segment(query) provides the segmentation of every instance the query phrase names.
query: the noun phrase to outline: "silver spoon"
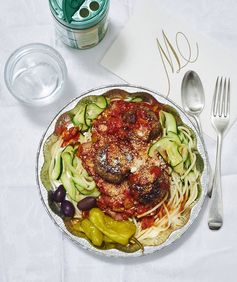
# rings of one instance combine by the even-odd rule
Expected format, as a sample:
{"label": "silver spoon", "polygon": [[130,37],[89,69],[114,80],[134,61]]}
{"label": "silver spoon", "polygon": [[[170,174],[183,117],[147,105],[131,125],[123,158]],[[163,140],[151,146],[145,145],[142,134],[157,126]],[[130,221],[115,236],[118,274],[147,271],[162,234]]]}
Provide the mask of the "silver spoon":
{"label": "silver spoon", "polygon": [[[181,93],[182,103],[184,111],[192,117],[193,117],[197,125],[197,127],[202,137],[204,135],[203,134],[199,116],[203,110],[205,103],[204,89],[203,88],[202,83],[198,75],[195,71],[188,71],[184,76],[182,83],[181,89]],[[208,186],[209,186],[208,191],[208,196],[211,197],[212,187],[212,180],[211,180]],[[209,162],[208,160],[208,164],[211,174],[211,167]],[[212,179],[211,176],[210,179]]]}
{"label": "silver spoon", "polygon": [[201,81],[197,73],[193,71],[187,71],[185,75],[182,82],[181,91],[182,104],[185,111],[187,113],[195,119],[199,132],[202,134],[202,130],[200,121],[199,116],[200,114],[203,110],[205,104],[205,100],[204,91]]}

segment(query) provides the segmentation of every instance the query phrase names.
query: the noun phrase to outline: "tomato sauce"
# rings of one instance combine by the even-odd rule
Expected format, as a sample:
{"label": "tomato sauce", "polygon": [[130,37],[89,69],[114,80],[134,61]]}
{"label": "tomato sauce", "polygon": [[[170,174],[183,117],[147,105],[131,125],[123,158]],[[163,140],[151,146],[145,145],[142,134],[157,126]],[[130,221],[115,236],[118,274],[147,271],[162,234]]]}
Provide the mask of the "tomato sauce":
{"label": "tomato sauce", "polygon": [[[149,119],[147,115],[147,111],[152,109],[155,106],[150,106],[149,104],[141,102],[139,103],[126,102],[121,100],[116,101],[112,102],[110,107],[111,111],[108,114],[101,117],[94,122],[94,127],[96,131],[105,134],[111,135],[115,135],[115,137],[119,139],[123,139],[128,138],[130,132],[136,129],[145,130],[143,129],[150,130],[152,127],[152,123]],[[103,125],[104,130],[101,130],[101,125]],[[109,119],[108,117],[109,114]]]}
{"label": "tomato sauce", "polygon": [[66,128],[62,131],[61,136],[63,140],[62,147],[64,147],[70,144],[76,144],[78,142],[80,135],[80,131],[78,127],[72,127],[70,128]]}
{"label": "tomato sauce", "polygon": [[[150,137],[150,133],[155,127],[156,130],[159,123],[159,111],[162,107],[158,102],[151,105],[145,102],[128,102],[121,100],[111,101],[109,106],[97,119],[93,121],[92,130],[92,142],[80,145],[78,151],[78,155],[81,159],[84,167],[88,170],[93,177],[97,186],[101,193],[97,200],[98,207],[117,220],[125,220],[133,216],[141,215],[154,207],[161,199],[157,198],[159,193],[152,191],[160,188],[166,191],[169,187],[168,174],[164,173],[164,169],[157,164],[157,159],[153,159],[148,156],[147,152],[150,145],[153,140]],[[144,164],[138,166],[135,172],[130,171],[128,176],[120,183],[113,183],[107,182],[103,176],[97,174],[95,166],[94,167],[97,152],[102,148],[112,148],[111,143],[117,147],[121,146],[121,144],[127,148],[129,157],[128,162],[134,163],[136,159]],[[153,225],[154,221],[154,216],[146,216],[140,220],[144,229]],[[116,155],[116,150],[114,150],[115,157],[112,151],[110,156],[116,163],[121,157]],[[156,189],[157,179],[160,179],[159,184]],[[149,197],[146,197],[145,193],[150,193]],[[144,196],[144,202],[139,200]],[[165,194],[161,191],[162,198]],[[156,198],[152,200],[153,194]],[[74,139],[73,135],[68,134]],[[131,189],[132,185],[136,188]],[[154,138],[157,138],[157,133]],[[110,159],[110,164],[113,163]]]}

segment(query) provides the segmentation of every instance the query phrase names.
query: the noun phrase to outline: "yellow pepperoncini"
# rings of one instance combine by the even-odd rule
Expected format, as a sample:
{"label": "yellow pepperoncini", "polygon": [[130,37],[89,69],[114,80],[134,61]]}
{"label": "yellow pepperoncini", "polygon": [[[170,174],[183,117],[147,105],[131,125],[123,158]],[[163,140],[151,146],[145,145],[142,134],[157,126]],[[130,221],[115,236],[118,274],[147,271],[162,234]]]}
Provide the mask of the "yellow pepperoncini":
{"label": "yellow pepperoncini", "polygon": [[128,221],[117,221],[110,217],[104,214],[101,210],[97,208],[94,208],[90,210],[89,215],[89,220],[94,226],[98,228],[100,232],[113,241],[123,245],[127,245],[129,243],[129,239],[133,236],[136,230],[136,227],[132,222]]}
{"label": "yellow pepperoncini", "polygon": [[91,222],[87,219],[83,219],[81,223],[81,228],[86,235],[91,241],[95,246],[101,246],[103,242],[103,235],[99,229]]}

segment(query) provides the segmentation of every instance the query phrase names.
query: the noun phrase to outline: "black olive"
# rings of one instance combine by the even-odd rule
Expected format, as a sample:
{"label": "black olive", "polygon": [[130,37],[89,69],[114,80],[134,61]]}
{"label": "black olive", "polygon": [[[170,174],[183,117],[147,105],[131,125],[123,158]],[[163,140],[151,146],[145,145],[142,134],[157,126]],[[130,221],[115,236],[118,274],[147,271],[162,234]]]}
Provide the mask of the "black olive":
{"label": "black olive", "polygon": [[61,214],[66,217],[74,217],[75,212],[75,208],[73,204],[69,201],[68,200],[64,200],[61,204]]}
{"label": "black olive", "polygon": [[92,197],[87,197],[78,202],[77,206],[78,208],[79,209],[83,211],[86,211],[92,209],[92,208],[97,206],[96,202],[96,198]]}
{"label": "black olive", "polygon": [[52,198],[55,202],[59,202],[58,203],[63,201],[64,200],[66,195],[66,191],[63,185],[60,185],[53,193]]}

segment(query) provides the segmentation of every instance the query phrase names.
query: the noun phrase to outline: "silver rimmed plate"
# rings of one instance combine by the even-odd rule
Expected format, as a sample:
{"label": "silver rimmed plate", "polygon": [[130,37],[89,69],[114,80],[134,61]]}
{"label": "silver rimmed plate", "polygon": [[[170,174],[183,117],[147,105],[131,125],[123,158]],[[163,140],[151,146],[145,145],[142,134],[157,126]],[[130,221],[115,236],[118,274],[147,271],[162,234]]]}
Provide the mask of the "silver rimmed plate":
{"label": "silver rimmed plate", "polygon": [[[191,121],[179,106],[177,106],[174,102],[155,92],[142,87],[127,85],[114,85],[90,90],[72,101],[63,108],[52,121],[48,127],[40,142],[39,150],[38,151],[36,169],[37,181],[42,201],[49,215],[54,222],[66,236],[83,248],[101,255],[119,257],[136,257],[156,252],[169,245],[181,237],[184,232],[189,228],[197,217],[201,209],[207,192],[208,180],[208,175],[207,155],[202,137],[199,134]],[[54,213],[53,213],[48,204],[48,193],[46,189],[43,185],[40,178],[40,171],[44,163],[43,146],[48,138],[54,131],[55,125],[57,120],[61,114],[70,110],[75,107],[78,102],[84,97],[92,95],[101,95],[112,89],[119,89],[124,90],[130,93],[141,92],[146,92],[156,98],[158,102],[170,105],[178,111],[183,122],[187,125],[195,132],[197,139],[197,147],[200,154],[204,161],[204,168],[201,179],[202,192],[198,201],[192,209],[188,222],[181,228],[171,233],[167,240],[163,243],[157,246],[153,246],[145,247],[144,254],[140,251],[132,253],[126,253],[115,249],[105,250],[101,250],[94,247],[86,240],[75,236],[67,230],[62,219]]]}

